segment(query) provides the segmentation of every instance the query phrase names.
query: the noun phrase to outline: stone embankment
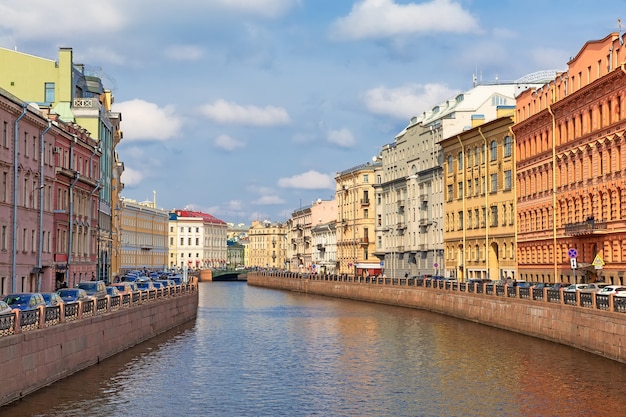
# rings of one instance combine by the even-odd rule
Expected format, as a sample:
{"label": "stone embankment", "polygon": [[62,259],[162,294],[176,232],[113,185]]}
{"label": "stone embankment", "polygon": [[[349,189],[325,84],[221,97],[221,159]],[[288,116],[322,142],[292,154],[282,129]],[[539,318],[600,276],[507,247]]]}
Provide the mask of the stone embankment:
{"label": "stone embankment", "polygon": [[[597,304],[595,294],[587,307],[581,302],[581,294],[564,294],[562,290],[556,292],[556,298],[550,297],[545,289],[541,292],[544,296],[533,298],[533,291],[526,288],[523,293],[519,287],[489,288],[483,284],[479,287],[460,284],[427,287],[425,283],[419,284],[397,279],[393,280],[364,282],[350,277],[340,277],[300,276],[296,274],[272,273],[248,273],[248,284],[270,288],[421,309],[464,319],[578,348],[626,364],[626,313],[620,311],[622,302],[626,300],[609,297],[607,303]],[[528,298],[522,298],[522,294],[530,294]]]}

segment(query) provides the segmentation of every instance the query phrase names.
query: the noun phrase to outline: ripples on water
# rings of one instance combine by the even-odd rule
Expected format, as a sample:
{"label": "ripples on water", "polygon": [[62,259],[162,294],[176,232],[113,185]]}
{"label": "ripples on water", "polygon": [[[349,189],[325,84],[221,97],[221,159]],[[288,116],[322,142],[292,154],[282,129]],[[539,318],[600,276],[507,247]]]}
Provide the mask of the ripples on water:
{"label": "ripples on water", "polygon": [[422,416],[426,417],[481,416],[590,416],[614,417],[626,415],[626,401],[624,394],[625,366],[578,350],[460,320],[416,310],[249,287],[244,283],[216,283],[201,283],[200,302],[197,320],[107,360],[0,410],[0,416],[334,416]]}

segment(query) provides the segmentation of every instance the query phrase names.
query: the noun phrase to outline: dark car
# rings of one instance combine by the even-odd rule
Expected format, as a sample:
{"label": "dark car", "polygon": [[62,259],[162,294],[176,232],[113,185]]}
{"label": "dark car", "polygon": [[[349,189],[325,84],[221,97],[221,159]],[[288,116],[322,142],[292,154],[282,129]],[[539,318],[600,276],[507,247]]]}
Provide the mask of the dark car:
{"label": "dark car", "polygon": [[57,292],[64,302],[71,303],[80,301],[84,302],[93,300],[93,298],[88,295],[84,289],[76,288],[66,288],[60,289]]}
{"label": "dark car", "polygon": [[85,281],[77,283],[77,287],[86,291],[87,295],[97,298],[104,298],[107,294],[106,285],[104,281],[98,280],[100,281]]}
{"label": "dark car", "polygon": [[45,292],[47,293],[42,293],[42,295],[45,301],[47,307],[48,306],[56,306],[64,303],[63,299],[62,299],[58,293],[54,292]]}
{"label": "dark car", "polygon": [[107,286],[106,289],[107,295],[112,296],[119,296],[120,294],[119,289],[115,286]]}
{"label": "dark car", "polygon": [[15,308],[21,310],[29,310],[38,308],[40,306],[45,306],[46,304],[43,297],[41,293],[17,293],[13,294],[10,294],[5,297],[4,300],[10,307]]}

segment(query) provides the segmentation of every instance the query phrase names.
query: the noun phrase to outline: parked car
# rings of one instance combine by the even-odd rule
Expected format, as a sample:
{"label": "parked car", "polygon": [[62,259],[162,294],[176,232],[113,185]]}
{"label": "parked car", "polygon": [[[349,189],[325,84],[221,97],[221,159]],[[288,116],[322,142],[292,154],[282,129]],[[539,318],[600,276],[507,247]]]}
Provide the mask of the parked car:
{"label": "parked car", "polygon": [[119,296],[120,294],[120,293],[117,287],[113,286],[108,286],[107,285],[106,290],[107,295],[112,296]]}
{"label": "parked car", "polygon": [[601,290],[601,289],[610,285],[609,283],[601,282],[593,282],[595,283],[591,283],[587,284],[587,287],[580,290],[581,292],[590,293],[597,292]]}
{"label": "parked car", "polygon": [[159,282],[163,284],[164,288],[165,287],[175,286],[176,285],[174,281],[173,280],[165,279],[160,279],[162,280],[157,280],[154,282]]}
{"label": "parked car", "polygon": [[548,288],[552,290],[558,290],[562,289],[564,290],[571,285],[570,283],[560,282],[556,282],[558,283],[554,283]]}
{"label": "parked car", "polygon": [[144,291],[149,290],[153,290],[156,288],[151,280],[147,280],[141,279],[143,280],[137,280],[136,283],[139,290]]}
{"label": "parked car", "polygon": [[21,310],[30,310],[38,308],[40,306],[45,306],[46,304],[43,297],[41,293],[17,293],[13,294],[10,294],[5,297],[4,300],[10,307],[15,308]]}
{"label": "parked car", "polygon": [[4,301],[0,300],[0,315],[4,315],[7,314],[12,313],[13,309],[13,308]]}
{"label": "parked car", "polygon": [[119,293],[120,294],[124,294],[131,293],[134,291],[136,291],[134,283],[128,282],[119,282],[121,283],[117,283],[110,285],[113,287],[117,288]]}
{"label": "parked car", "polygon": [[54,292],[45,292],[47,293],[42,293],[42,295],[45,301],[47,307],[48,306],[56,306],[64,303],[63,299],[62,299],[58,293]]}
{"label": "parked car", "polygon": [[584,289],[587,288],[588,284],[572,284],[570,285],[564,289],[564,292],[576,292]]}
{"label": "parked car", "polygon": [[85,290],[88,295],[97,298],[104,298],[107,294],[106,285],[104,281],[98,280],[100,281],[85,281],[77,283],[77,288]]}
{"label": "parked car", "polygon": [[88,295],[84,289],[76,288],[64,288],[57,291],[57,292],[64,302],[68,303],[72,303],[80,301],[85,302],[94,300]]}
{"label": "parked car", "polygon": [[615,296],[626,297],[626,286],[618,285],[608,285],[603,288],[596,294],[601,295],[611,295],[611,294]]}

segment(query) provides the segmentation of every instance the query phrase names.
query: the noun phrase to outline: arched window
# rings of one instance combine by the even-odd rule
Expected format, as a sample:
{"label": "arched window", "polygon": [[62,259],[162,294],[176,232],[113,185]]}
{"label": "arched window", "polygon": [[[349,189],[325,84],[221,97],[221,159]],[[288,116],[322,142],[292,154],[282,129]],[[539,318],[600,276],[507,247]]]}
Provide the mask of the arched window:
{"label": "arched window", "polygon": [[497,159],[497,143],[494,139],[490,144],[490,161],[496,161]]}
{"label": "arched window", "polygon": [[512,139],[510,136],[506,136],[504,139],[504,157],[510,157],[512,153]]}

